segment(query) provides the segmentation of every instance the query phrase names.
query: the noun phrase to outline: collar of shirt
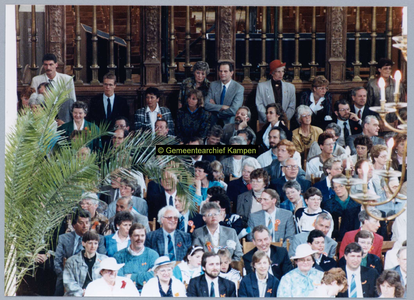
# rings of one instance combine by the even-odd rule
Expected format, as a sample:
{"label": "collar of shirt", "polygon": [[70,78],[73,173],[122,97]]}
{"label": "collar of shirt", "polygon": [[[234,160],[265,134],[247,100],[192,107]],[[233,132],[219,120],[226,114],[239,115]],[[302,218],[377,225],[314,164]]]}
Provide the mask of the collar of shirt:
{"label": "collar of shirt", "polygon": [[265,211],[266,221],[266,227],[267,225],[270,217],[270,220],[271,218],[273,224],[274,224],[276,217],[276,212],[277,208],[275,206],[275,210],[270,214],[269,213]]}
{"label": "collar of shirt", "polygon": [[202,159],[202,154],[196,161],[192,156],[191,158],[193,166],[195,163],[195,162],[203,160]]}
{"label": "collar of shirt", "polygon": [[[112,238],[116,240],[118,242],[116,243],[120,243],[125,242],[121,240],[119,236],[119,232],[118,229]],[[130,240],[130,238],[128,235],[127,240]]]}
{"label": "collar of shirt", "polygon": [[142,255],[145,249],[145,247],[144,247],[138,252],[136,252],[130,248],[132,247],[131,246],[127,247],[128,254],[129,253],[133,256],[138,256]]}
{"label": "collar of shirt", "polygon": [[208,231],[209,234],[213,237],[217,237],[218,239],[220,231],[220,226],[219,224],[214,234],[212,234],[207,226],[206,227]]}
{"label": "collar of shirt", "polygon": [[81,124],[80,128],[77,128],[75,121],[73,119],[73,124],[74,130],[83,130],[84,128],[85,120],[82,121],[82,126]]}
{"label": "collar of shirt", "polygon": [[168,232],[163,229],[165,228],[161,229],[163,230],[165,240],[166,239],[168,239],[168,234],[172,236],[171,237],[174,244],[174,237],[175,231],[174,231],[170,233],[168,233]]}
{"label": "collar of shirt", "polygon": [[185,232],[187,232],[189,219],[189,211],[188,211],[185,213],[181,215],[184,217],[184,228]]}
{"label": "collar of shirt", "polygon": [[164,192],[166,197],[166,205],[169,205],[169,199],[171,195],[173,198],[173,205],[175,208],[175,199],[177,194],[177,190],[175,190],[173,194],[168,194],[166,191]]}
{"label": "collar of shirt", "polygon": [[105,113],[106,115],[107,113],[107,99],[109,98],[110,100],[111,106],[112,112],[113,110],[114,102],[115,94],[114,94],[110,97],[107,97],[103,92],[103,102]]}
{"label": "collar of shirt", "polygon": [[56,82],[58,78],[58,74],[60,73],[56,72],[55,75],[55,77],[53,78],[49,78],[45,72],[44,74],[46,78],[47,82],[49,82],[49,80],[52,80]]}
{"label": "collar of shirt", "polygon": [[221,87],[222,89],[220,90],[223,90],[223,86],[226,86],[226,92],[227,92],[232,81],[232,79],[230,79],[230,80],[227,84],[223,84],[221,81]]}
{"label": "collar of shirt", "polygon": [[211,283],[214,282],[215,297],[220,297],[219,290],[218,281],[218,277],[214,278],[216,279],[211,280],[209,276],[205,275],[206,281],[207,281],[208,293],[210,296]]}
{"label": "collar of shirt", "polygon": [[199,108],[196,108],[196,110],[192,112],[189,108],[187,104],[187,109],[190,113],[191,115],[197,112]]}
{"label": "collar of shirt", "polygon": [[152,113],[156,113],[154,112],[159,113],[161,113],[160,110],[158,103],[157,104],[157,105],[154,111],[152,112],[148,106],[146,106],[146,108],[145,112],[148,113],[146,112]]}
{"label": "collar of shirt", "polygon": [[358,114],[358,110],[361,110],[361,117],[363,113],[364,111],[364,107],[365,109],[364,105],[362,108],[359,108],[354,105],[355,114]]}
{"label": "collar of shirt", "polygon": [[311,93],[310,95],[310,99],[311,103],[309,106],[312,111],[315,112],[319,111],[319,110],[323,109],[323,104],[322,106],[323,101],[324,103],[325,97],[321,97],[317,103],[318,104],[315,104],[315,100],[313,95],[315,94]]}

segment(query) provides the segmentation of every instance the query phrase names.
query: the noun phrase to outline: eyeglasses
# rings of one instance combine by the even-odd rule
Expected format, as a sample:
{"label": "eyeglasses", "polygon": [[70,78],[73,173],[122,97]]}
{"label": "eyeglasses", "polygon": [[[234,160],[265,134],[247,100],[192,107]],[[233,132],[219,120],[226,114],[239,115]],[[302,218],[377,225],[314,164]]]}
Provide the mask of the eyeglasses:
{"label": "eyeglasses", "polygon": [[302,118],[311,117],[311,114],[302,114],[301,116]]}
{"label": "eyeglasses", "polygon": [[170,221],[178,221],[178,217],[176,216],[166,216],[162,217]]}
{"label": "eyeglasses", "polygon": [[284,166],[286,169],[290,170],[294,170],[298,169],[298,166],[296,165],[288,165]]}
{"label": "eyeglasses", "polygon": [[318,87],[315,89],[320,90],[324,90],[328,91],[330,89],[327,87]]}
{"label": "eyeglasses", "polygon": [[350,110],[350,108],[342,108],[344,109],[339,109],[339,112],[344,112],[345,111],[349,112]]}
{"label": "eyeglasses", "polygon": [[263,183],[264,182],[263,179],[253,179],[252,178],[251,183]]}
{"label": "eyeglasses", "polygon": [[344,188],[344,185],[334,185],[333,188],[333,190],[335,190],[339,189]]}
{"label": "eyeglasses", "polygon": [[207,217],[217,217],[221,214],[219,213],[210,213],[205,215]]}

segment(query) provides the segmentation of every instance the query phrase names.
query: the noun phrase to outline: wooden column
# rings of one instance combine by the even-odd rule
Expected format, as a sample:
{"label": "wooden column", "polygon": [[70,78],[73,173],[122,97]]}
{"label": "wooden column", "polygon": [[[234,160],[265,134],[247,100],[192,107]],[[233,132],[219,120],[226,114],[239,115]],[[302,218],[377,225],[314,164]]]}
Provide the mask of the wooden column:
{"label": "wooden column", "polygon": [[30,66],[31,74],[31,78],[35,77],[39,68],[36,63],[36,14],[35,5],[32,5],[31,8],[31,59]]}
{"label": "wooden column", "polygon": [[371,60],[368,64],[370,65],[370,75],[369,79],[374,79],[375,77],[376,72],[377,68],[376,53],[376,41],[377,35],[376,30],[377,32],[376,12],[376,6],[372,8],[371,28]]}
{"label": "wooden column", "polygon": [[360,76],[360,68],[362,64],[359,60],[360,54],[360,9],[358,6],[356,9],[355,34],[355,62],[353,62],[354,68],[354,76],[352,81],[354,82],[358,82],[362,81],[361,77]]}
{"label": "wooden column", "polygon": [[346,61],[346,40],[347,18],[346,14],[347,10],[346,7],[327,7],[327,12],[326,16],[327,20],[326,25],[326,76],[330,83],[339,83],[345,81]]}
{"label": "wooden column", "polygon": [[91,37],[92,45],[92,64],[90,67],[92,71],[92,76],[91,85],[99,85],[100,83],[98,77],[99,68],[100,68],[97,62],[98,53],[98,49],[97,24],[97,13],[96,6],[93,6],[93,10],[92,31],[92,39]]}
{"label": "wooden column", "polygon": [[126,60],[126,64],[124,67],[125,69],[126,79],[123,84],[133,84],[132,77],[132,71],[133,67],[131,64],[131,40],[132,42],[131,33],[131,26],[132,28],[131,21],[131,6],[127,6],[127,20],[126,37],[127,47]]}
{"label": "wooden column", "polygon": [[[216,54],[217,62],[226,61],[232,62],[234,65],[235,63],[236,30],[236,6],[217,6],[216,29]],[[235,76],[232,77],[235,79]]]}
{"label": "wooden column", "polygon": [[143,41],[143,45],[142,49],[143,53],[143,73],[142,80],[144,85],[155,85],[160,84],[162,80],[161,71],[161,6],[145,6],[141,11]]}
{"label": "wooden column", "polygon": [[45,7],[46,17],[46,26],[44,38],[45,38],[45,45],[46,53],[51,53],[56,55],[58,62],[58,72],[65,73],[66,63],[66,11],[64,5],[48,5]]}
{"label": "wooden column", "polygon": [[15,19],[16,29],[16,55],[17,75],[17,81],[18,85],[21,85],[22,83],[22,67],[20,59],[20,43],[21,39],[20,34],[20,28],[19,13],[19,9],[20,5],[15,5],[15,15],[16,21]]}
{"label": "wooden column", "polygon": [[74,83],[76,85],[83,85],[83,82],[81,78],[81,72],[83,68],[83,67],[80,62],[81,60],[81,31],[80,12],[80,8],[79,6],[75,6],[75,39],[76,43],[75,58],[75,65],[73,68],[75,73],[75,77],[76,79]]}

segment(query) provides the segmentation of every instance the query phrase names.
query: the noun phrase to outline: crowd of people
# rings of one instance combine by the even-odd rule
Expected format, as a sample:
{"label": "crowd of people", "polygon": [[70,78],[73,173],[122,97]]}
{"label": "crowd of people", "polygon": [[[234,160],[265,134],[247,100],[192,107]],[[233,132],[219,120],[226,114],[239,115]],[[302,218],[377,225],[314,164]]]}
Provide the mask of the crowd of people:
{"label": "crowd of people", "polygon": [[[39,254],[37,264],[52,266],[56,281],[54,296],[63,296],[229,297],[404,297],[407,282],[406,211],[392,223],[378,220],[404,209],[403,195],[407,178],[391,178],[388,182],[375,172],[387,169],[387,157],[390,153],[392,169],[402,170],[407,135],[380,134],[381,120],[369,107],[378,104],[378,87],[375,80],[368,81],[367,88],[359,87],[350,91],[352,101],[341,99],[333,102],[328,80],[323,76],[316,76],[309,90],[302,93],[298,102],[294,85],[283,80],[286,64],[276,59],[269,64],[271,80],[257,84],[256,107],[243,106],[244,87],[233,80],[234,66],[229,62],[220,62],[217,67],[219,80],[211,82],[206,79],[210,69],[206,62],[197,62],[193,67],[193,76],[182,83],[177,101],[179,110],[175,117],[167,107],[159,106],[161,92],[153,86],[145,90],[146,105],[135,112],[133,121],[128,118],[130,109],[125,99],[116,93],[116,75],[109,73],[103,77],[103,93],[92,98],[88,104],[77,101],[72,77],[56,72],[57,60],[53,54],[46,54],[43,59],[44,74],[34,77],[31,86],[21,94],[18,110],[39,109],[50,86],[63,83],[70,92],[56,119],[58,128],[71,143],[85,131],[106,123],[113,132],[90,143],[86,153],[104,151],[122,146],[128,135],[148,131],[156,135],[176,137],[177,144],[192,145],[258,145],[259,152],[256,156],[236,155],[229,156],[195,155],[188,158],[195,174],[191,191],[196,210],[191,209],[177,192],[177,178],[167,170],[162,180],[145,182],[143,175],[126,170],[117,170],[111,173],[111,184],[102,187],[99,193],[84,193],[78,207],[62,223],[55,251]],[[345,168],[352,170],[350,175],[367,181],[367,193],[379,196],[378,203],[395,196],[387,203],[366,209],[351,197],[364,191],[360,183],[349,189],[337,180],[345,178]],[[393,62],[382,58],[377,65],[380,76],[386,80],[388,101],[392,101],[392,89],[396,87],[389,71]],[[257,110],[261,127],[256,130],[250,123],[253,109]],[[383,259],[383,241],[394,241],[394,246]],[[385,146],[388,139],[395,139],[392,151]]]}

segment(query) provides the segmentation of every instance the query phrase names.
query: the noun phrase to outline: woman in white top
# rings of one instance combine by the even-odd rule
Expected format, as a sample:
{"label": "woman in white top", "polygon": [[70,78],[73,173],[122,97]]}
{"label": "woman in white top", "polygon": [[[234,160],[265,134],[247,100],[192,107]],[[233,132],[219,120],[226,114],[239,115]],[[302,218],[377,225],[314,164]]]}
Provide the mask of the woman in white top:
{"label": "woman in white top", "polygon": [[315,287],[315,288],[307,297],[318,297],[329,298],[336,297],[340,291],[342,293],[348,289],[348,285],[345,272],[340,268],[333,268],[325,272],[323,277],[321,281],[321,285]]}
{"label": "woman in white top", "polygon": [[85,293],[85,297],[89,296],[100,297],[138,297],[139,293],[135,285],[132,280],[126,277],[117,276],[117,271],[125,265],[123,264],[117,264],[115,258],[105,258],[101,263],[98,271],[102,277],[91,282],[87,287]]}
{"label": "woman in white top", "polygon": [[152,269],[154,273],[155,277],[150,279],[147,283],[144,284],[141,295],[144,297],[186,297],[186,289],[184,284],[173,276],[173,267],[175,263],[171,261],[167,256],[161,256],[156,260]]}
{"label": "woman in white top", "polygon": [[204,273],[201,266],[201,260],[204,253],[204,248],[199,245],[194,245],[189,248],[185,257],[184,256],[184,261],[177,265],[173,270],[173,276],[178,279],[185,284],[188,284],[191,278],[193,278],[203,274]]}

